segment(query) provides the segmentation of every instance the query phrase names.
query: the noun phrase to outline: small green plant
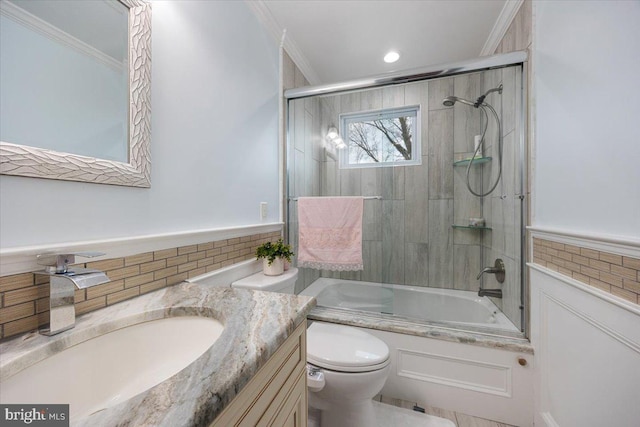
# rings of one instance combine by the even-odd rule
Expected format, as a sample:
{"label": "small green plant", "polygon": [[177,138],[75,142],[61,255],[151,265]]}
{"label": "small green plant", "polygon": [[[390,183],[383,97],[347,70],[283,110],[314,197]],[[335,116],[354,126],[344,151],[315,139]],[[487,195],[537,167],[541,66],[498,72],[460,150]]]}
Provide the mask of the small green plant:
{"label": "small green plant", "polygon": [[291,263],[291,257],[295,255],[291,250],[290,246],[284,243],[282,239],[279,239],[276,243],[267,242],[259,246],[256,250],[256,259],[268,259],[268,264],[270,267],[276,258],[282,258]]}

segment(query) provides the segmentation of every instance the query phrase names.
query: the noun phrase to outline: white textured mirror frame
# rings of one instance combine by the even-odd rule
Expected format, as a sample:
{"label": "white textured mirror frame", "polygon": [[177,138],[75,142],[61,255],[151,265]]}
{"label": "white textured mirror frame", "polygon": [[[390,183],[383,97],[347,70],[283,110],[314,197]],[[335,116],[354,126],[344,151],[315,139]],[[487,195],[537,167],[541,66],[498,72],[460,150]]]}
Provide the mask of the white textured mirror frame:
{"label": "white textured mirror frame", "polygon": [[140,187],[150,187],[150,173],[151,163],[150,159],[151,113],[150,97],[151,85],[151,3],[147,0],[119,0],[129,8],[129,88],[130,92],[129,103],[129,162],[125,163],[15,144],[0,141],[0,174],[116,185]]}

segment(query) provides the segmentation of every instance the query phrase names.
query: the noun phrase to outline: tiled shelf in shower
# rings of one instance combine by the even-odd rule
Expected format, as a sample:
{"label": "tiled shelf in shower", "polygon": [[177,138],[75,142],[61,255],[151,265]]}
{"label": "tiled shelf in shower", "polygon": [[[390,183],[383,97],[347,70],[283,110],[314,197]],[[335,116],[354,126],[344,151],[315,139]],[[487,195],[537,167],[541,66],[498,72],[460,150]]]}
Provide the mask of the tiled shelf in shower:
{"label": "tiled shelf in shower", "polygon": [[[492,159],[492,157],[478,157],[473,159],[473,165],[478,165],[490,162]],[[469,164],[472,159],[462,159],[464,160],[455,161],[453,164],[454,167],[465,166]]]}
{"label": "tiled shelf in shower", "polygon": [[460,225],[454,224],[451,226],[455,229],[459,229],[478,230],[492,230],[492,228],[491,227],[483,226],[478,226]]}

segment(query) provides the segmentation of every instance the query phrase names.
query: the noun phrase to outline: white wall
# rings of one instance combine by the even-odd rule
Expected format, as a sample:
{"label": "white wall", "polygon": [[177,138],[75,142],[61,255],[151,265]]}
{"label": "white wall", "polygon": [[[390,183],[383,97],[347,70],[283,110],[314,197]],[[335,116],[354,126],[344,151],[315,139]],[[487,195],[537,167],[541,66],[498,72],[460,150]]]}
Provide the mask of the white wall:
{"label": "white wall", "polygon": [[555,1],[535,3],[535,80],[536,116],[535,206],[533,225],[565,229],[569,231],[637,238],[640,234],[640,88],[638,77],[640,66],[640,3],[636,1]]}
{"label": "white wall", "polygon": [[[640,61],[640,1],[554,1],[534,3],[534,81],[535,147],[533,196],[534,206],[532,226],[558,230],[584,237],[589,246],[640,259],[640,229],[640,86],[638,78]],[[533,266],[530,274],[531,320],[531,338],[536,354],[535,425],[554,427],[586,426],[638,426],[640,381],[638,366],[640,359],[640,310],[637,305],[544,268]],[[604,244],[612,235],[629,244]],[[559,233],[552,240],[562,243],[571,243]]]}
{"label": "white wall", "polygon": [[260,223],[258,206],[261,201],[269,202],[268,222],[278,222],[278,46],[242,1],[181,1],[153,2],[152,41],[152,180],[150,189],[144,189],[6,176],[0,177],[0,245],[3,249],[31,245],[145,235]]}

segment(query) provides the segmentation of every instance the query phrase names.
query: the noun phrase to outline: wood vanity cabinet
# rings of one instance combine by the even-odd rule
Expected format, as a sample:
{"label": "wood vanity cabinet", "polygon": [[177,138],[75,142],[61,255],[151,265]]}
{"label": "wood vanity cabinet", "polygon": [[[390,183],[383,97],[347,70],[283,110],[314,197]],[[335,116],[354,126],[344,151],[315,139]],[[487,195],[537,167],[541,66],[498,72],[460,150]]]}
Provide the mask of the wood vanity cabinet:
{"label": "wood vanity cabinet", "polygon": [[307,427],[306,356],[306,319],[297,328],[294,332],[280,347],[276,352],[214,421],[211,427],[250,426]]}

